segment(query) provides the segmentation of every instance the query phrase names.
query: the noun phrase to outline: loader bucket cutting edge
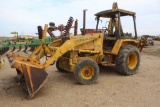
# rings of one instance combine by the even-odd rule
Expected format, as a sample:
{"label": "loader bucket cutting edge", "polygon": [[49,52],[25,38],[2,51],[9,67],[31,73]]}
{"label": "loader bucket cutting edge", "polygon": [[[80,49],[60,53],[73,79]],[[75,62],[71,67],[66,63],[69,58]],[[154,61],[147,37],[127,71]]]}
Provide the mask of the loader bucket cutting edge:
{"label": "loader bucket cutting edge", "polygon": [[47,81],[49,77],[47,73],[46,73],[44,69],[42,69],[35,67],[24,64],[22,64],[22,68],[25,81],[28,91],[29,95],[29,98],[32,98],[37,91],[38,93],[38,91]]}

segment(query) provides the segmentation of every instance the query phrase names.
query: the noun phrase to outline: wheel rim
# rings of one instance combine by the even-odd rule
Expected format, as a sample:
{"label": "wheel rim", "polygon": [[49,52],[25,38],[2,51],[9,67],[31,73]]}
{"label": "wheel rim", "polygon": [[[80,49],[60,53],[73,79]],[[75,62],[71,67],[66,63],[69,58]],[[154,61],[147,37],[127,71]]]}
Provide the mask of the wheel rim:
{"label": "wheel rim", "polygon": [[130,69],[134,69],[136,67],[138,60],[136,53],[131,53],[128,57],[128,66]]}
{"label": "wheel rim", "polygon": [[82,68],[81,73],[82,78],[86,79],[87,80],[91,79],[94,75],[95,71],[94,73],[94,68],[91,66],[86,66]]}

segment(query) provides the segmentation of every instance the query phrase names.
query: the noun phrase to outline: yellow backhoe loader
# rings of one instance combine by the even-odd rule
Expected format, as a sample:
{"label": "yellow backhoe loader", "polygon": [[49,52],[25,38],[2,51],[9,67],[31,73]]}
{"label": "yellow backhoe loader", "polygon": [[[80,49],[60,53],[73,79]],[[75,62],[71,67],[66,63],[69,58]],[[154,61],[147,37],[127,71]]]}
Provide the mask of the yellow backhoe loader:
{"label": "yellow backhoe loader", "polygon": [[[115,65],[118,72],[124,75],[132,75],[136,73],[140,63],[140,52],[143,46],[143,41],[137,41],[137,35],[135,17],[136,13],[134,12],[118,9],[117,3],[113,3],[113,8],[109,10],[102,11],[95,14],[97,21],[96,29],[91,29],[89,30],[85,28],[85,9],[84,12],[84,19],[83,30],[81,28],[82,34],[78,34],[74,36],[70,36],[66,35],[59,39],[58,39],[47,45],[44,44],[44,40],[48,29],[48,25],[46,24],[43,31],[38,31],[42,33],[42,41],[40,45],[27,57],[17,55],[13,53],[10,53],[5,56],[7,56],[12,68],[16,68],[19,79],[24,81],[29,93],[29,97],[32,98],[35,94],[44,84],[48,79],[48,75],[44,69],[48,67],[54,62],[56,62],[56,66],[59,72],[73,72],[76,79],[79,83],[84,84],[91,84],[97,80],[99,73],[99,65],[107,66],[111,65]],[[134,37],[127,37],[124,35],[121,23],[120,16],[131,16],[133,19],[135,35]],[[106,18],[110,18],[109,26],[102,29],[98,29],[99,22],[101,17]],[[40,62],[40,59],[47,55],[51,55],[44,63]]]}

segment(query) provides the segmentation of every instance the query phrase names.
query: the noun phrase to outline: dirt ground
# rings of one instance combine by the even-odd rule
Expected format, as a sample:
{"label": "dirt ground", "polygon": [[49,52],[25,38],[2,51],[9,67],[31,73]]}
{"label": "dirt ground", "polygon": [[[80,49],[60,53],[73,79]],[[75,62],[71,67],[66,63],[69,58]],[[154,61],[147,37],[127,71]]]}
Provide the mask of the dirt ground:
{"label": "dirt ground", "polygon": [[160,68],[160,41],[155,41],[155,45],[144,48],[141,54],[141,63],[137,74],[130,76],[125,76],[119,75],[116,71],[114,67],[107,67],[101,71],[98,80],[94,84],[90,85],[82,85],[78,84],[74,77],[73,73],[62,73],[56,72],[57,70],[55,66],[51,66],[48,68],[46,70],[50,77],[49,81],[40,90],[33,99],[29,100],[25,99],[26,94],[23,91],[19,84],[14,81],[14,77],[16,74],[15,69],[11,69],[9,63],[5,57],[6,65],[4,69],[0,70],[0,106],[3,107],[36,107],[34,106],[41,107],[108,107],[160,107],[160,74],[159,76]]}

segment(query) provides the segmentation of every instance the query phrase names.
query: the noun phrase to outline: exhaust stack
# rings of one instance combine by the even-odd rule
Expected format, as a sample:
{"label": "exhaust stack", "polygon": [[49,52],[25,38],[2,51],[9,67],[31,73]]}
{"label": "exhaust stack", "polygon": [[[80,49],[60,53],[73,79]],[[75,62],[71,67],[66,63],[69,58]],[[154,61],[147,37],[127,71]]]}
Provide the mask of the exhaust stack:
{"label": "exhaust stack", "polygon": [[87,9],[86,9],[84,10],[83,11],[83,30],[82,35],[85,35],[85,31],[86,23],[86,13]]}

